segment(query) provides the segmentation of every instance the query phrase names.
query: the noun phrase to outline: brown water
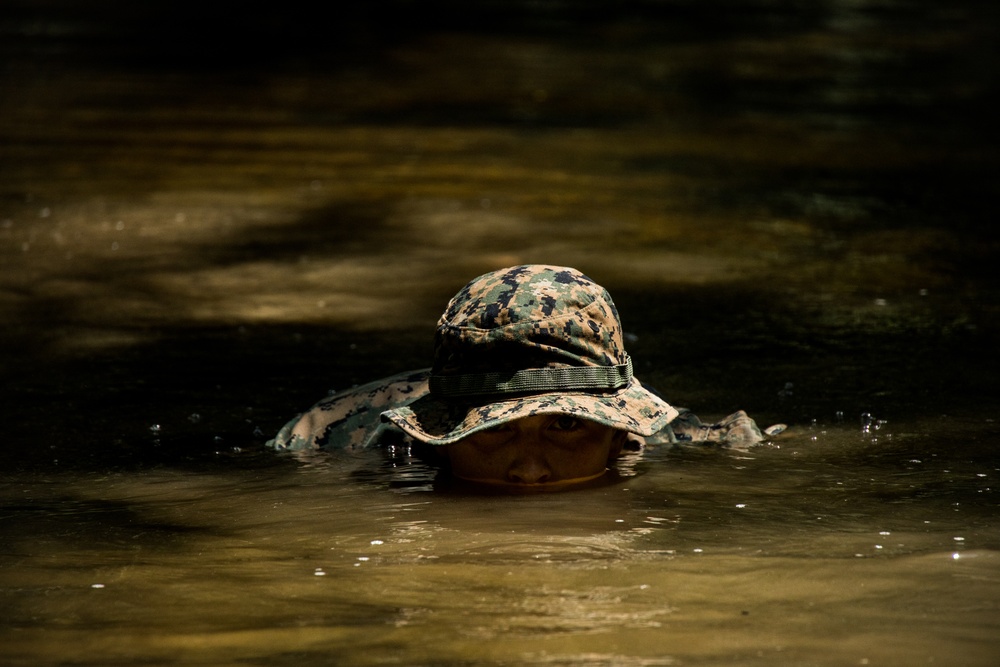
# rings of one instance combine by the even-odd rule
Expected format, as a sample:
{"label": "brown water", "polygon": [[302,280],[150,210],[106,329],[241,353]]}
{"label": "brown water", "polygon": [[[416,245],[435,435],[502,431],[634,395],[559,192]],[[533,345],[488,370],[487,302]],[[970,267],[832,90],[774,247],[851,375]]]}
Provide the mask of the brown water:
{"label": "brown water", "polygon": [[[882,2],[426,3],[391,2],[344,8],[332,23],[293,3],[248,14],[231,5],[24,2],[0,8],[0,303],[4,421],[0,455],[0,663],[14,665],[469,665],[996,665],[1000,659],[1000,517],[998,506],[996,199],[997,26],[991,3]],[[791,423],[782,439],[747,452],[671,448],[625,462],[619,482],[599,489],[532,497],[478,497],[453,488],[432,469],[389,452],[281,459],[261,447],[284,421],[331,390],[428,363],[432,326],[449,295],[482,271],[522,261],[577,266],[609,288],[620,308],[641,378],[708,419],[743,407],[762,423]]]}

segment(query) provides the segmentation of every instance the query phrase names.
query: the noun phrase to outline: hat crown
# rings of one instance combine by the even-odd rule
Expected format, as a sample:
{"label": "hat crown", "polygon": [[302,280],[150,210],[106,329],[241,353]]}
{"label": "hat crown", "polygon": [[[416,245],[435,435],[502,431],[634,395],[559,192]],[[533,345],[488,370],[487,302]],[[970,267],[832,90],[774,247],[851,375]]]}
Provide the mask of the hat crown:
{"label": "hat crown", "polygon": [[625,363],[627,359],[618,312],[608,292],[584,274],[572,268],[537,265],[522,265],[488,273],[471,281],[452,298],[440,320],[435,338],[434,374],[439,375],[492,372],[512,372],[524,369],[575,366],[612,366]]}
{"label": "hat crown", "polygon": [[488,273],[470,282],[451,300],[439,323],[435,339],[435,364],[427,380],[429,392],[408,405],[385,411],[382,417],[418,440],[435,446],[453,444],[476,432],[526,417],[543,414],[564,414],[643,436],[653,435],[678,415],[677,410],[644,387],[633,375],[632,363],[624,349],[622,329],[617,311],[607,291],[576,269],[539,265],[523,265]]}

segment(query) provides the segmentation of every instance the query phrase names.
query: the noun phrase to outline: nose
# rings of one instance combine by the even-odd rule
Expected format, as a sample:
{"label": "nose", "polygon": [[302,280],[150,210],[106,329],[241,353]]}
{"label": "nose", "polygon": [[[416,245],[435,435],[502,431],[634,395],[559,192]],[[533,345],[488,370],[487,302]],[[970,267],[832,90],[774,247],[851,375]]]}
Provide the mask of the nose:
{"label": "nose", "polygon": [[541,484],[551,481],[553,473],[544,457],[535,452],[521,452],[521,454],[512,463],[507,471],[507,482],[521,484]]}

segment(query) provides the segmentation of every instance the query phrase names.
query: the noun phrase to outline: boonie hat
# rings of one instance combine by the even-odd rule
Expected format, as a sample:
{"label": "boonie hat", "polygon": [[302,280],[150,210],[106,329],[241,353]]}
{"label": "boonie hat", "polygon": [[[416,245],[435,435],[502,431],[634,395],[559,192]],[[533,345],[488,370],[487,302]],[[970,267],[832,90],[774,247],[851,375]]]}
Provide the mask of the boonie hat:
{"label": "boonie hat", "polygon": [[643,436],[650,436],[663,428],[679,414],[674,408],[644,387],[632,374],[632,363],[624,347],[624,338],[618,312],[607,290],[574,268],[539,265],[523,265],[487,273],[471,281],[452,298],[439,321],[435,337],[434,361],[429,382],[429,394],[406,406],[383,412],[382,417],[419,441],[432,445],[448,445],[476,432],[525,417],[544,414],[570,415]]}

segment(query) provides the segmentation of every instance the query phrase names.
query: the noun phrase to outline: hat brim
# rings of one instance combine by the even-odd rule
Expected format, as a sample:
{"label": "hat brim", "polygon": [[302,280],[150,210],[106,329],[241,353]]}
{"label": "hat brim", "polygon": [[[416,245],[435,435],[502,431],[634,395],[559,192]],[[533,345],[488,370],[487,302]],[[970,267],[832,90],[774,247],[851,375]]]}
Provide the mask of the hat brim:
{"label": "hat brim", "polygon": [[437,446],[452,444],[474,433],[529,416],[548,414],[565,414],[599,423],[609,427],[642,436],[650,436],[662,429],[678,415],[678,411],[633,378],[629,385],[617,391],[604,393],[586,392],[561,392],[515,396],[501,400],[470,404],[443,400],[432,395],[425,396],[406,406],[383,412],[381,416],[414,438],[427,444]]}

